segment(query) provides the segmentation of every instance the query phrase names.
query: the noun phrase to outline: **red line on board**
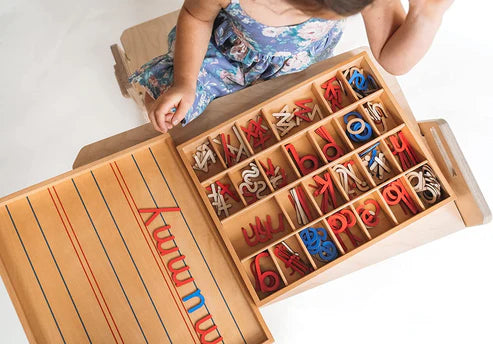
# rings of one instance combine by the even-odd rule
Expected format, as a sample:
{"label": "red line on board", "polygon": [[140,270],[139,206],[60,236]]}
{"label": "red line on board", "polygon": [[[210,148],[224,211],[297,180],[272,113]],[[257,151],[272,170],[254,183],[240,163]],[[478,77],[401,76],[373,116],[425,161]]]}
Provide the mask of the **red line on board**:
{"label": "red line on board", "polygon": [[[195,339],[194,335],[181,311],[178,303],[174,296],[169,284],[164,275],[164,273],[156,258],[154,254],[156,252],[150,245],[148,241],[145,236],[144,232],[146,232],[149,238],[153,243],[150,232],[146,230],[143,230],[141,224],[138,219],[134,212],[131,204],[116,173],[116,172],[111,163],[110,162],[110,166],[120,187],[122,192],[137,223],[153,257],[170,292],[174,301],[185,324],[195,343]],[[126,182],[124,177],[115,160],[113,163],[117,169],[119,174],[132,201],[136,209],[138,210],[138,208]],[[173,285],[176,294],[179,299],[184,311],[186,314],[191,324],[193,324],[189,314],[186,309],[175,286]],[[161,258],[162,263],[164,263]],[[167,276],[171,279],[169,275]]]}
{"label": "red line on board", "polygon": [[[117,325],[107,304],[103,294],[96,279],[86,256],[84,252],[67,214],[59,196],[54,186],[53,185],[53,190],[56,197],[59,203],[70,227],[80,250],[89,269],[90,273],[94,280],[97,288],[110,315],[112,321],[115,327],[119,337],[123,344],[124,342]],[[80,257],[76,249],[73,241],[69,233],[65,223],[57,206],[54,199],[52,193],[48,187],[48,191],[58,213],[60,217],[62,223],[69,238],[83,270],[99,305],[116,343],[118,342],[113,331],[97,295],[90,280],[86,270],[83,265]]]}

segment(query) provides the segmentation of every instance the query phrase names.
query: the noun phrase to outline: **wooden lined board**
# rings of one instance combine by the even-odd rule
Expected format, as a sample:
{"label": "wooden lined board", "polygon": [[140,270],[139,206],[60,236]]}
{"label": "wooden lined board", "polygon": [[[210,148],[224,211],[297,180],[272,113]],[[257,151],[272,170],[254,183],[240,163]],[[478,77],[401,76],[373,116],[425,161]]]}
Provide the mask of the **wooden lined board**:
{"label": "wooden lined board", "polygon": [[[42,343],[124,343],[201,343],[195,327],[199,320],[211,315],[199,328],[206,329],[216,325],[217,329],[205,337],[212,342],[221,335],[226,343],[266,343],[273,341],[259,313],[246,293],[223,247],[216,236],[210,220],[203,206],[189,200],[197,197],[184,172],[168,135],[83,169],[80,169],[4,199],[0,203],[0,256],[3,268],[2,275],[31,342]],[[175,236],[173,240],[161,245],[166,249],[177,247],[178,251],[163,255],[159,254],[153,232],[156,228],[170,224],[169,235],[165,230],[159,237]],[[194,280],[181,286],[175,283],[169,265],[170,259],[184,255],[183,261],[177,260],[171,268],[178,269],[188,265],[189,270],[175,276],[179,282],[192,276]],[[152,214],[138,212],[140,208],[177,207],[181,210],[163,213],[146,225]],[[204,305],[190,313],[191,308],[200,303],[199,297],[183,301],[184,297],[198,290],[205,299]]]}

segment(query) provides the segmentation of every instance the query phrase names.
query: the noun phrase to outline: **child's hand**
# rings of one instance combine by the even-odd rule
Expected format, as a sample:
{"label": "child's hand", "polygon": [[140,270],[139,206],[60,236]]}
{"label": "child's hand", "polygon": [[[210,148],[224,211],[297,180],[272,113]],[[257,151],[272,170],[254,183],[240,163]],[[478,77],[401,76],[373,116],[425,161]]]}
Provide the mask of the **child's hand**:
{"label": "child's hand", "polygon": [[[195,99],[195,87],[178,85],[173,85],[157,99],[148,114],[150,120],[156,130],[165,133],[175,126],[179,124],[193,104]],[[173,113],[173,108],[177,110]]]}
{"label": "child's hand", "polygon": [[409,0],[410,6],[410,11],[430,17],[437,18],[441,18],[445,12],[452,4],[454,0]]}

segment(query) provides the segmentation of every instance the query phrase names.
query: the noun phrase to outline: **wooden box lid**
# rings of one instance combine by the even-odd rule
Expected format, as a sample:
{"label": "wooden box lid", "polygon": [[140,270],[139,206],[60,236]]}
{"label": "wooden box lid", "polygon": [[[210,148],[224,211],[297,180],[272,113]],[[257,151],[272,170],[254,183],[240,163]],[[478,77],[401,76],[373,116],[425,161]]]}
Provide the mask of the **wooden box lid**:
{"label": "wooden box lid", "polygon": [[[86,342],[113,343],[218,343],[221,337],[228,343],[271,343],[272,338],[258,310],[247,293],[201,201],[187,176],[170,137],[166,134],[105,159],[55,178],[0,200],[0,256],[2,277],[31,343],[82,343]],[[155,208],[172,208],[159,213]]]}

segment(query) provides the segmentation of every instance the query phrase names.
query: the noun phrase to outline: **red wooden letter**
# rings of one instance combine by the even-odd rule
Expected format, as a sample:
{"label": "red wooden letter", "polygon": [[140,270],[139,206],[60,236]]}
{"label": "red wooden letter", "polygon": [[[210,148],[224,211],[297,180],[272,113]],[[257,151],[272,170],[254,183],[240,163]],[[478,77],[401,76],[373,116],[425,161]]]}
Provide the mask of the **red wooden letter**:
{"label": "red wooden letter", "polygon": [[159,237],[159,233],[169,230],[171,226],[167,225],[169,226],[160,227],[154,230],[153,234],[153,238],[157,241],[156,243],[156,247],[161,255],[163,256],[177,251],[179,249],[175,246],[170,249],[166,249],[162,247],[163,244],[169,241],[175,240],[175,236],[173,235],[168,236],[163,238]]}
{"label": "red wooden letter", "polygon": [[219,343],[224,340],[222,339],[224,338],[220,337],[211,342],[212,341],[208,341],[205,337],[210,333],[216,330],[218,326],[214,325],[204,330],[200,329],[200,325],[205,322],[211,319],[213,317],[209,314],[198,321],[195,325],[195,329],[196,331],[199,335],[201,344],[215,344]]}
{"label": "red wooden letter", "polygon": [[[294,144],[287,144],[285,147],[295,161],[296,164],[300,172],[303,176],[308,174],[314,171],[319,168],[319,162],[317,158],[317,157],[308,154],[301,158],[300,158],[298,153],[296,149],[293,145]],[[306,166],[305,162],[309,162],[309,167]]]}
{"label": "red wooden letter", "polygon": [[146,226],[150,226],[148,225],[153,222],[153,221],[160,213],[165,212],[169,212],[180,211],[180,208],[176,207],[172,207],[170,208],[165,208],[143,209],[139,209],[139,213],[153,213],[153,214],[145,223]]}
{"label": "red wooden letter", "polygon": [[192,276],[187,279],[183,280],[179,280],[178,277],[179,274],[188,271],[190,268],[183,262],[184,266],[182,268],[176,269],[172,265],[178,262],[183,261],[186,257],[182,255],[169,261],[167,265],[172,274],[172,278],[176,286],[179,287],[191,282],[195,280]]}

